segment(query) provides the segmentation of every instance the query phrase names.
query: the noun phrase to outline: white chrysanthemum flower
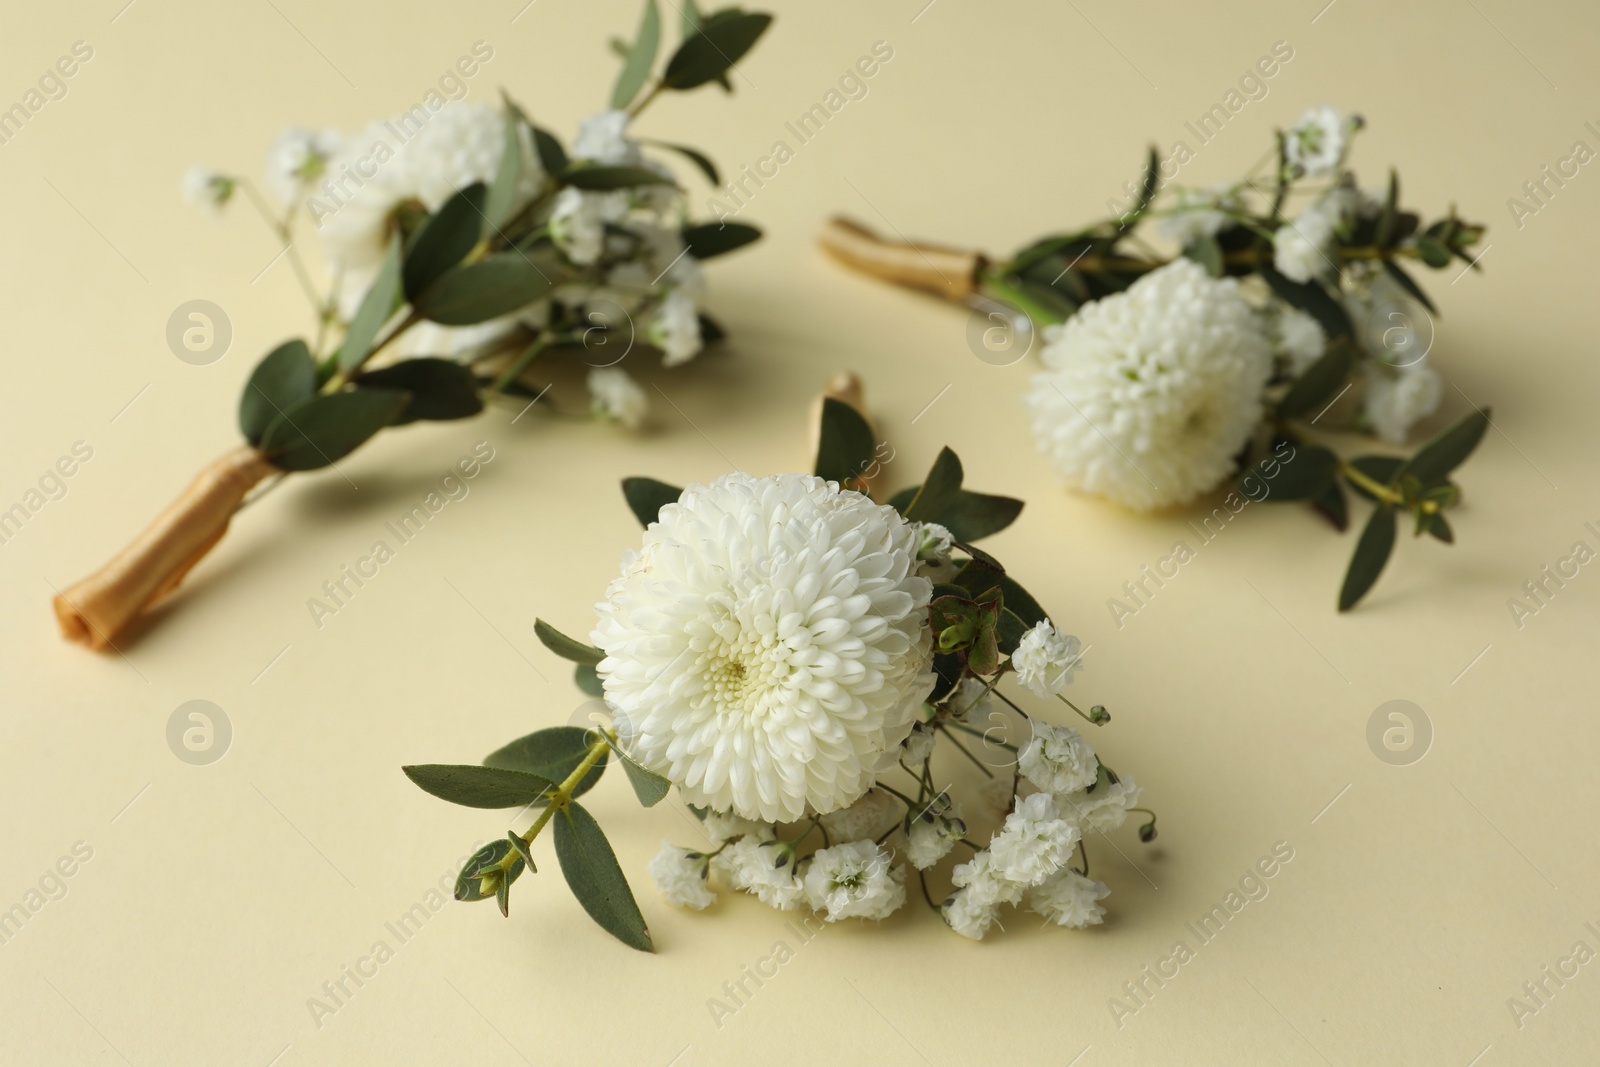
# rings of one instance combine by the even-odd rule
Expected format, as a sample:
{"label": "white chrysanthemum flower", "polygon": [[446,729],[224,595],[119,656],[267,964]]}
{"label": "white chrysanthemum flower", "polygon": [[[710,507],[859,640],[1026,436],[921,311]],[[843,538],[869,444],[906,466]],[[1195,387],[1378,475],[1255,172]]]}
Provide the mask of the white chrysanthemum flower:
{"label": "white chrysanthemum flower", "polygon": [[[408,192],[422,201],[433,212],[460,189],[475,182],[492,183],[497,173],[505,143],[504,114],[498,107],[485,103],[452,103],[435,114],[402,148],[403,166],[407,174]],[[523,165],[519,194],[528,196],[543,182],[543,168],[531,144],[531,133],[522,135]],[[404,127],[404,117],[395,121]]]}
{"label": "white chrysanthemum flower", "polygon": [[872,788],[849,806],[821,816],[821,824],[833,840],[850,841],[861,839],[875,839],[902,818],[906,806],[886,790]]}
{"label": "white chrysanthemum flower", "polygon": [[647,870],[661,892],[671,904],[701,911],[715,902],[717,896],[706,886],[707,860],[704,855],[681,848],[664,839],[661,850],[649,863]]}
{"label": "white chrysanthemum flower", "polygon": [[1032,721],[1033,736],[1019,754],[1018,765],[1022,775],[1044,792],[1064,794],[1087,788],[1097,780],[1098,762],[1093,750],[1075,729],[1042,722],[1036,719]]}
{"label": "white chrysanthemum flower", "polygon": [[1332,175],[1342,163],[1348,144],[1348,136],[1351,125],[1339,111],[1326,104],[1308,110],[1288,132],[1285,146],[1287,161],[1292,167],[1298,167],[1306,177],[1314,178]]}
{"label": "white chrysanthemum flower", "polygon": [[967,721],[987,718],[993,703],[993,698],[989,685],[971,676],[963,676],[949,695],[945,699],[944,703],[952,718],[958,721]]}
{"label": "white chrysanthemum flower", "polygon": [[1273,321],[1276,344],[1287,359],[1289,373],[1297,377],[1325,354],[1327,342],[1326,334],[1315,318],[1305,312],[1286,304],[1278,303]]}
{"label": "white chrysanthemum flower", "polygon": [[1413,424],[1437,411],[1443,396],[1442,378],[1423,361],[1394,369],[1376,361],[1368,361],[1363,367],[1365,390],[1363,404],[1364,414],[1379,438],[1392,445],[1405,445]]}
{"label": "white chrysanthemum flower", "polygon": [[747,835],[723,850],[712,862],[733,887],[756,896],[763,903],[778,910],[796,910],[804,897],[804,886],[795,871],[792,858],[786,853],[753,835]]}
{"label": "white chrysanthemum flower", "polygon": [[648,411],[649,403],[647,394],[626,372],[615,366],[590,369],[586,380],[591,399],[591,409],[599,417],[618,421],[629,430],[639,430]]}
{"label": "white chrysanthemum flower", "polygon": [[946,856],[965,833],[965,824],[958,818],[936,817],[915,820],[907,837],[906,858],[917,869],[922,870],[932,867]]}
{"label": "white chrysanthemum flower", "polygon": [[1072,683],[1075,672],[1081,669],[1081,644],[1075,636],[1061,633],[1048,618],[1037,623],[1024,634],[1011,658],[1018,682],[1036,695],[1045,698],[1058,694]]}
{"label": "white chrysanthemum flower", "polygon": [[871,841],[861,840],[818,850],[812,855],[804,880],[806,902],[814,910],[823,913],[827,921],[834,922],[849,918],[883,919],[905,903],[904,868],[891,866],[889,855]]}
{"label": "white chrysanthemum flower", "polygon": [[285,205],[298,204],[308,188],[324,175],[330,160],[341,146],[342,138],[337,130],[310,131],[297,127],[288,127],[277,139],[268,151],[265,182],[271,192]]}
{"label": "white chrysanthemum flower", "polygon": [[1051,795],[1040,793],[1024,798],[1018,796],[1015,810],[1008,816],[1001,831],[992,838],[989,849],[995,868],[1009,881],[1027,886],[1038,885],[1067,862],[1081,834],[1076,826],[1058,817]]}
{"label": "white chrysanthemum flower", "polygon": [[629,212],[629,194],[624,190],[597,192],[588,192],[569,186],[556,195],[552,208],[549,223],[552,239],[575,264],[590,265],[598,260],[603,250],[606,224],[620,222]]}
{"label": "white chrysanthemum flower", "polygon": [[999,905],[994,903],[980,903],[970,891],[963,889],[955,892],[941,908],[941,914],[948,926],[956,933],[973,940],[982,940],[998,916]]}
{"label": "white chrysanthemum flower", "polygon": [[1202,236],[1215,236],[1231,222],[1230,212],[1237,213],[1244,208],[1232,183],[1221,183],[1206,189],[1178,188],[1171,210],[1176,212],[1161,221],[1159,228],[1163,235],[1179,244],[1186,247]]}
{"label": "white chrysanthemum flower", "polygon": [[932,728],[922,723],[917,723],[907,737],[903,745],[901,763],[917,772],[927,762],[935,748],[937,737]]}
{"label": "white chrysanthemum flower", "polygon": [[1144,277],[1126,291],[1087,304],[1063,326],[1048,328],[1043,358],[1048,370],[1035,376],[1028,398],[1037,443],[1071,488],[1102,495],[1141,511],[1186,502],[1215,486],[1234,469],[1234,458],[1263,416],[1262,391],[1273,367],[1269,347],[1255,316],[1233,280],[1214,280],[1198,265],[1181,258]]}
{"label": "white chrysanthemum flower", "polygon": [[193,206],[207,207],[218,212],[230,200],[236,188],[235,179],[199,165],[189,168],[182,179],[180,188],[185,202]]}
{"label": "white chrysanthemum flower", "polygon": [[1293,281],[1303,283],[1334,269],[1328,251],[1334,235],[1334,218],[1321,201],[1309,206],[1293,221],[1286,221],[1274,232],[1274,266],[1283,275]]}
{"label": "white chrysanthemum flower", "polygon": [[894,510],[808,474],[757,477],[740,472],[687,488],[647,529],[642,550],[625,558],[622,575],[610,584],[591,640],[607,654],[598,667],[608,701],[634,741],[633,754],[643,765],[675,782],[687,802],[765,821],[795,821],[809,809],[823,814],[850,805],[867,790],[877,771],[892,764],[933,681],[927,608],[932,586],[914,573],[915,534]]}
{"label": "white chrysanthemum flower", "polygon": [[711,840],[718,844],[744,836],[752,836],[759,841],[772,841],[776,835],[770,824],[757,822],[731,813],[712,811],[708,811],[701,823],[702,829]]}
{"label": "white chrysanthemum flower", "polygon": [[685,364],[701,351],[702,341],[698,312],[694,299],[683,288],[675,288],[668,292],[652,317],[647,333],[649,341],[663,351],[663,365],[669,367]]}
{"label": "white chrysanthemum flower", "polygon": [[1006,877],[997,865],[990,850],[978,851],[967,863],[956,865],[952,871],[952,884],[964,892],[974,906],[996,906],[1002,903],[1019,904],[1026,887]]}
{"label": "white chrysanthemum flower", "polygon": [[1063,869],[1045,882],[1029,891],[1028,898],[1031,908],[1057,925],[1080,929],[1103,922],[1105,910],[1099,901],[1109,895],[1110,889],[1103,883],[1092,880],[1070,869]]}
{"label": "white chrysanthemum flower", "polygon": [[1120,827],[1126,819],[1128,811],[1139,804],[1142,789],[1131,776],[1123,775],[1117,783],[1105,782],[1090,792],[1081,791],[1054,797],[1057,816],[1079,828],[1080,833],[1085,835],[1092,832],[1108,833]]}

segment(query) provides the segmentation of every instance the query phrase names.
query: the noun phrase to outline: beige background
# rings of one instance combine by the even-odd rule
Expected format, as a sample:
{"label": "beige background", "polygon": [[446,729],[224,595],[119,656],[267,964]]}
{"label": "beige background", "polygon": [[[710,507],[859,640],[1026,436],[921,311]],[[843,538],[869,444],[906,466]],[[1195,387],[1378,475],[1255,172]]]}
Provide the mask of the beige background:
{"label": "beige background", "polygon": [[[306,324],[290,275],[271,237],[244,211],[217,222],[182,205],[176,183],[191,161],[256,173],[268,141],[289,122],[349,128],[412,103],[479,38],[496,50],[470,94],[488,100],[501,84],[564,137],[605,98],[615,66],[603,43],[638,17],[633,1],[311,4],[99,0],[9,12],[0,103],[8,105],[80,38],[95,56],[0,155],[8,377],[0,397],[0,506],[9,506],[79,439],[95,456],[0,554],[6,715],[0,721],[0,908],[18,901],[80,840],[94,855],[0,952],[4,1063],[265,1064],[889,1062],[1558,1064],[1593,1058],[1600,963],[1589,963],[1519,1030],[1506,1001],[1600,924],[1593,638],[1600,587],[1591,565],[1519,631],[1505,602],[1600,520],[1592,253],[1600,233],[1600,176],[1587,167],[1519,230],[1505,202],[1582,138],[1596,149],[1595,10],[1579,3],[1334,3],[981,5],[954,0],[788,5],[725,99],[713,91],[659,102],[640,132],[702,145],[730,171],[757,159],[879,39],[894,59],[749,205],[767,240],[712,268],[713,307],[735,339],[726,352],[663,376],[650,435],[507,414],[383,435],[334,472],[298,479],[246,512],[163,621],[114,655],[94,656],[55,637],[48,596],[118,548],[204,462],[233,443],[236,391],[260,352]],[[566,720],[581,698],[531,632],[536,613],[576,633],[637,528],[613,487],[632,472],[678,482],[800,464],[805,404],[826,371],[860,369],[909,483],[945,442],[960,449],[973,486],[1029,498],[1023,520],[991,545],[1092,649],[1079,689],[1117,715],[1096,743],[1146,784],[1163,821],[1159,847],[1099,843],[1094,869],[1115,888],[1107,926],[1086,934],[1039,929],[1026,916],[983,945],[954,938],[917,902],[879,928],[845,924],[801,947],[780,916],[745,898],[699,916],[669,910],[648,886],[643,867],[663,836],[694,840],[674,804],[642,813],[618,780],[594,796],[658,940],[659,956],[633,954],[592,927],[549,866],[518,884],[509,923],[488,907],[446,906],[334,1015],[315,1025],[306,1001],[368,951],[476,839],[504,833],[504,816],[435,803],[404,781],[401,762],[472,760],[514,735]],[[1369,117],[1355,163],[1371,185],[1397,164],[1409,203],[1437,213],[1451,202],[1491,227],[1482,277],[1429,276],[1441,310],[1433,356],[1449,383],[1448,415],[1493,402],[1497,427],[1465,470],[1455,548],[1410,541],[1361,610],[1339,618],[1332,600],[1351,544],[1299,509],[1251,508],[1120,630],[1104,601],[1187,534],[1184,515],[1141,520],[1055,490],[1018,413],[1028,362],[997,370],[968,351],[963,311],[857,281],[813,250],[813,227],[829,212],[1003,252],[1039,233],[1102,213],[1153,138],[1165,147],[1280,39],[1295,57],[1182,173],[1192,183],[1233,177],[1308,104],[1326,100]],[[473,488],[319,631],[305,602],[479,439],[497,454]],[[1295,856],[1248,907],[1119,1030],[1107,1002],[1176,941],[1280,840]],[[163,341],[172,308],[200,296],[224,306],[236,330],[231,352],[211,367],[180,363]],[[1433,750],[1408,768],[1382,764],[1364,740],[1369,715],[1388,699],[1411,699],[1432,719]],[[169,714],[195,697],[223,706],[235,733],[220,763],[186,766],[164,740]],[[706,1001],[782,938],[797,955],[719,1030]]]}

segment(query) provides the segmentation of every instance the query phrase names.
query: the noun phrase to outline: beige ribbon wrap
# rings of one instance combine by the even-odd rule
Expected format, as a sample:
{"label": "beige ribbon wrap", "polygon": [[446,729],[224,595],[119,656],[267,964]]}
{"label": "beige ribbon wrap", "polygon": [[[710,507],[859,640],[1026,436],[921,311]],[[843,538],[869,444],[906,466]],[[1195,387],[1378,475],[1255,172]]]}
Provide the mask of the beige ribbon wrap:
{"label": "beige ribbon wrap", "polygon": [[109,647],[130,623],[179,585],[184,577],[222,538],[232,517],[250,490],[278,470],[255,447],[239,446],[203,469],[183,492],[133,542],[93,574],[56,595],[54,609],[63,637],[99,651]]}
{"label": "beige ribbon wrap", "polygon": [[861,224],[843,216],[834,216],[825,223],[818,237],[821,247],[842,264],[863,274],[900,286],[929,292],[952,301],[964,303],[979,292],[979,276],[988,260],[980,253],[937,245],[886,239]]}

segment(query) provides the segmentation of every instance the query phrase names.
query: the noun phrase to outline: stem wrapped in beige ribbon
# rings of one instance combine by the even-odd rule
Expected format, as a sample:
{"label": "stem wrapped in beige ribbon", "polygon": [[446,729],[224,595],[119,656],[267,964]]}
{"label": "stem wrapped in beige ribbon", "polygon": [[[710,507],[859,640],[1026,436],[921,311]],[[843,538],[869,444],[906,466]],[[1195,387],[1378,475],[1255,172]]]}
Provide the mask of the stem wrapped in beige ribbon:
{"label": "stem wrapped in beige ribbon", "polygon": [[888,240],[857,222],[843,216],[833,216],[824,225],[817,238],[823,249],[847,267],[895,285],[929,292],[952,301],[963,303],[979,292],[980,275],[987,263],[986,257],[977,252],[930,244]]}
{"label": "stem wrapped in beige ribbon", "polygon": [[187,574],[222,538],[234,513],[251,489],[278,470],[256,448],[241,445],[202,470],[188,487],[128,546],[95,573],[55,596],[54,609],[63,637],[103,651],[142,613],[175,589]]}

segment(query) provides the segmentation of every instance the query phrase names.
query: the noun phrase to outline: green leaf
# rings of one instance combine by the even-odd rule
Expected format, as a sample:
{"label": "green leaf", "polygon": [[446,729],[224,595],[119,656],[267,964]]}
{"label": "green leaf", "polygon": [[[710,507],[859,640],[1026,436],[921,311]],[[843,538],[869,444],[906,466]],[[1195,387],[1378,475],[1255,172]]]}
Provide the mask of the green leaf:
{"label": "green leaf", "polygon": [[424,317],[439,324],[455,326],[476,324],[510,313],[546,295],[555,286],[550,277],[520,252],[509,251],[489,255],[473,263],[452,271],[442,277],[415,301],[415,310]]}
{"label": "green leaf", "polygon": [[570,165],[561,175],[561,180],[570,186],[589,191],[606,191],[652,185],[675,185],[671,177],[642,167],[595,164],[579,162]]}
{"label": "green leaf", "polygon": [[317,365],[304,341],[296,339],[284,343],[269,353],[258,363],[241,394],[238,417],[241,432],[250,445],[258,445],[268,426],[284,412],[304,402],[316,394]]}
{"label": "green leaf", "polygon": [[[1298,444],[1293,456],[1286,461],[1278,459],[1276,455],[1270,455],[1257,462],[1250,471],[1270,490],[1264,500],[1278,502],[1318,500],[1334,482],[1338,463],[1336,455],[1327,448]],[[1275,467],[1275,474],[1267,473]]]}
{"label": "green leaf", "polygon": [[819,445],[814,470],[817,476],[843,485],[862,474],[872,463],[876,445],[872,430],[863,417],[854,407],[842,401],[829,397],[824,399]]}
{"label": "green leaf", "polygon": [[664,777],[642,766],[608,737],[607,739],[623,766],[638,799],[643,807],[652,807],[666,797],[671,787],[671,782]]}
{"label": "green leaf", "polygon": [[1415,476],[1425,487],[1442,483],[1455,468],[1465,461],[1480,442],[1489,425],[1489,412],[1485,410],[1474,410],[1423,445],[1400,469],[1396,477],[1407,475]]}
{"label": "green leaf", "polygon": [[529,122],[528,125],[533,137],[536,152],[547,175],[557,177],[565,173],[570,164],[567,156],[559,140],[541,127]]}
{"label": "green leaf", "polygon": [[709,157],[692,147],[676,143],[648,139],[645,143],[675,151],[690,160],[701,172],[713,186],[721,186],[719,173],[715,165]]}
{"label": "green leaf", "polygon": [[[1372,243],[1381,248],[1389,244],[1393,235],[1398,210],[1399,188],[1399,180],[1396,170],[1391,167],[1387,194],[1381,210]],[[1386,266],[1390,260],[1384,259]]]}
{"label": "green leaf", "polygon": [[1348,504],[1342,488],[1338,481],[1333,480],[1322,495],[1312,501],[1312,506],[1329,520],[1336,530],[1342,532],[1348,528]]}
{"label": "green leaf", "polygon": [[1432,536],[1441,542],[1453,544],[1454,540],[1453,530],[1443,514],[1437,512],[1424,516],[1423,529]]}
{"label": "green leaf", "polygon": [[1203,266],[1212,277],[1219,278],[1224,275],[1224,258],[1222,249],[1216,238],[1207,234],[1202,234],[1183,249],[1183,256]]}
{"label": "green leaf", "polygon": [[541,619],[535,619],[535,634],[545,647],[557,655],[572,662],[596,665],[604,658],[604,651],[570,637],[562,633]]}
{"label": "green leaf", "polygon": [[484,219],[483,205],[488,193],[481,182],[476,182],[454,193],[422,227],[406,255],[402,269],[403,289],[408,299],[415,303],[419,295],[463,260],[479,241]]}
{"label": "green leaf", "polygon": [[339,351],[339,369],[347,373],[360,366],[368,357],[379,330],[403,302],[400,280],[401,260],[401,241],[396,234],[391,240],[381,265],[349,325]]}
{"label": "green leaf", "polygon": [[556,783],[538,775],[512,769],[467,765],[430,765],[407,765],[401,769],[421,789],[441,799],[463,806],[484,809],[498,809],[523,807],[540,800],[556,788]]}
{"label": "green leaf", "polygon": [[943,447],[938,455],[926,478],[902,513],[908,521],[939,521],[935,516],[940,515],[960,491],[964,477],[963,467],[959,458],[949,447]]}
{"label": "green leaf", "polygon": [[686,39],[699,31],[703,22],[703,18],[694,0],[684,0],[680,12],[680,32],[682,37]]}
{"label": "green leaf", "polygon": [[642,477],[623,478],[622,487],[627,504],[643,527],[657,520],[660,509],[667,504],[676,502],[682,494],[682,489],[653,479]]}
{"label": "green leaf", "polygon": [[1008,656],[1015,652],[1023,635],[1030,629],[1029,624],[1008,607],[1002,610],[996,633],[998,650]]}
{"label": "green leaf", "polygon": [[594,666],[590,664],[576,664],[574,671],[574,679],[577,686],[582,692],[589,696],[599,698],[604,696],[603,685]]}
{"label": "green leaf", "polygon": [[[552,783],[564,782],[587,756],[595,735],[583,727],[566,725],[543,729],[518,739],[496,750],[484,758],[484,767],[527,773]],[[580,795],[594,786],[604,772],[607,757],[603,756],[580,780],[572,795]]]}
{"label": "green leaf", "polygon": [[411,398],[407,393],[373,387],[315,396],[284,412],[268,425],[258,445],[276,467],[286,471],[307,471],[330,465],[346,455],[400,416]]}
{"label": "green leaf", "polygon": [[418,420],[441,421],[471,417],[481,412],[484,406],[478,391],[476,379],[469,367],[450,359],[426,357],[405,360],[387,367],[363,373],[356,382],[358,388],[378,388],[406,391],[411,399],[393,424],[403,424]]}
{"label": "green leaf", "polygon": [[[1387,487],[1393,485],[1404,460],[1400,457],[1375,454],[1357,457],[1349,461],[1349,465],[1367,477]],[[1355,492],[1369,500],[1377,500],[1374,496],[1358,483],[1351,481],[1350,486]]]}
{"label": "green leaf", "polygon": [[[1024,506],[1024,502],[1013,498],[979,493],[961,489],[928,519],[946,527],[957,541],[971,543],[999,532],[1013,523]],[[908,507],[911,501],[898,494],[890,503],[898,508],[902,504]],[[914,493],[915,489],[901,492]]]}
{"label": "green leaf", "polygon": [[639,28],[624,64],[619,73],[612,92],[611,107],[620,111],[628,108],[647,79],[656,59],[660,38],[660,18],[655,0],[646,0]]}
{"label": "green leaf", "polygon": [[496,897],[496,892],[484,893],[481,887],[481,872],[500,867],[504,872],[501,885],[508,885],[516,880],[528,865],[526,859],[520,855],[507,866],[502,866],[514,850],[508,838],[489,843],[473,854],[464,866],[455,884],[454,896],[457,901],[470,902]]}
{"label": "green leaf", "polygon": [[735,12],[730,15],[720,15],[702,23],[698,31],[684,41],[669,61],[661,82],[665,89],[688,90],[715,80],[729,70],[750,50],[772,21],[772,17],[764,13]]}
{"label": "green leaf", "polygon": [[1396,537],[1396,514],[1392,506],[1380,505],[1370,517],[1359,539],[1340,592],[1338,606],[1341,612],[1349,610],[1360,600],[1378,579],[1391,553]]}
{"label": "green leaf", "polygon": [[494,179],[488,190],[483,207],[482,236],[487,239],[497,234],[500,227],[511,215],[524,168],[520,129],[525,121],[519,110],[507,100],[504,112],[502,150]]}
{"label": "green leaf", "polygon": [[1328,338],[1333,339],[1352,333],[1348,315],[1342,306],[1319,281],[1314,280],[1303,283],[1294,282],[1280,273],[1272,265],[1264,264],[1258,268],[1258,272],[1277,296],[1293,306],[1313,316],[1322,327]]}
{"label": "green leaf", "polygon": [[1390,259],[1383,259],[1382,263],[1387,274],[1405,291],[1431,313],[1439,314],[1430,299],[1416,281],[1396,263]]}
{"label": "green leaf", "polygon": [[1427,266],[1437,269],[1449,265],[1451,254],[1449,248],[1443,243],[1435,238],[1425,234],[1417,237],[1416,246],[1420,257]]}
{"label": "green leaf", "polygon": [[1334,397],[1349,377],[1353,362],[1352,349],[1347,339],[1340,338],[1330,344],[1324,354],[1301,374],[1277,405],[1277,415],[1281,418],[1294,418],[1320,408]]}
{"label": "green leaf", "polygon": [[653,944],[647,927],[612,849],[596,821],[582,806],[574,802],[562,807],[553,818],[555,850],[567,883],[586,912],[604,929],[632,948],[653,952]]}
{"label": "green leaf", "polygon": [[727,222],[719,224],[711,223],[684,228],[681,236],[691,256],[703,260],[722,255],[757,241],[761,236],[761,231],[755,227],[740,223]]}
{"label": "green leaf", "polygon": [[956,578],[956,585],[973,598],[979,597],[992,588],[999,588],[1005,610],[1017,615],[1027,626],[1033,626],[1047,618],[1047,614],[1032,595],[1007,574],[996,572],[993,568],[980,564],[968,564]]}

